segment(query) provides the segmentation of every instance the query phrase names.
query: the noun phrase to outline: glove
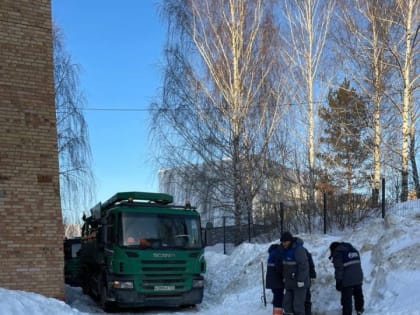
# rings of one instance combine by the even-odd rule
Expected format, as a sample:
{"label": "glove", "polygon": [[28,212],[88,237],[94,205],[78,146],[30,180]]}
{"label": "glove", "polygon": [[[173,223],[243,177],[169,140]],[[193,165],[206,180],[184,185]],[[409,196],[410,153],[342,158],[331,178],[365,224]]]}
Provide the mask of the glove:
{"label": "glove", "polygon": [[297,282],[297,287],[300,288],[304,287],[304,282]]}
{"label": "glove", "polygon": [[342,282],[340,281],[336,281],[336,289],[337,291],[341,291],[342,289]]}

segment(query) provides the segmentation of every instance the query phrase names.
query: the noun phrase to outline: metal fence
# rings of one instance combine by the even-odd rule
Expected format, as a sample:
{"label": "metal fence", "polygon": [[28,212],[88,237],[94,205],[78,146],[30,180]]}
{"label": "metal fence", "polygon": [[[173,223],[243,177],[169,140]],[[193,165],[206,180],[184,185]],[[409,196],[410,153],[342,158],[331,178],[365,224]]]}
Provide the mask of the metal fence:
{"label": "metal fence", "polygon": [[343,229],[346,227],[353,226],[367,218],[384,218],[387,213],[402,216],[407,216],[417,212],[420,217],[420,200],[415,200],[403,203],[395,204],[387,204],[383,198],[376,208],[369,207],[369,202],[358,195],[352,202],[354,207],[343,207],[343,202],[339,197],[323,195],[323,202],[309,212],[305,212],[303,208],[297,209],[292,206],[286,206],[282,203],[278,208],[281,210],[268,220],[260,219],[260,223],[250,224],[243,224],[241,227],[233,226],[209,227],[205,229],[204,237],[208,246],[219,244],[232,244],[237,245],[242,242],[269,242],[273,240],[278,239],[283,231],[288,230],[295,234],[300,233],[327,233],[335,229]]}

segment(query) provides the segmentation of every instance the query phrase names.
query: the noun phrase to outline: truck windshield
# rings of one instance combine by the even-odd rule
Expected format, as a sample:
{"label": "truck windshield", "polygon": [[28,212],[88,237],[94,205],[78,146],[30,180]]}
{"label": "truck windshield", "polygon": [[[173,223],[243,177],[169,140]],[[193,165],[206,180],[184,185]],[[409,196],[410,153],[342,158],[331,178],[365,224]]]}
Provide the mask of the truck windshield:
{"label": "truck windshield", "polygon": [[143,249],[152,248],[181,248],[190,249],[202,247],[199,217],[195,216],[160,214],[149,214],[129,212],[121,213],[122,217],[121,224],[122,235],[121,242],[123,246],[138,247]]}

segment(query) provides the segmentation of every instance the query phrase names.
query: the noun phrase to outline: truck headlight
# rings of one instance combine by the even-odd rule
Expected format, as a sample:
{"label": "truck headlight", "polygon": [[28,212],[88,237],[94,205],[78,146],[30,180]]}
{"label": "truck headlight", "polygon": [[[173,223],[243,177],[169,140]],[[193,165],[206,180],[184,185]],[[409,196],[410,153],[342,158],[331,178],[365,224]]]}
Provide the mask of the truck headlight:
{"label": "truck headlight", "polygon": [[121,289],[133,289],[134,287],[133,281],[113,281],[112,285],[114,288]]}
{"label": "truck headlight", "polygon": [[204,280],[202,279],[193,279],[193,288],[197,288],[204,287]]}

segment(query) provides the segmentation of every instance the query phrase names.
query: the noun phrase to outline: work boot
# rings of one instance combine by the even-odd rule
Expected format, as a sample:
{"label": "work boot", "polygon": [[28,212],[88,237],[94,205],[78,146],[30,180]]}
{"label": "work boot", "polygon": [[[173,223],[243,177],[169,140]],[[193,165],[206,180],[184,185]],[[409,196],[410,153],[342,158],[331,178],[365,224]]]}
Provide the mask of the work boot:
{"label": "work boot", "polygon": [[273,315],[283,315],[284,313],[283,314],[283,310],[282,308],[274,307],[273,310]]}

